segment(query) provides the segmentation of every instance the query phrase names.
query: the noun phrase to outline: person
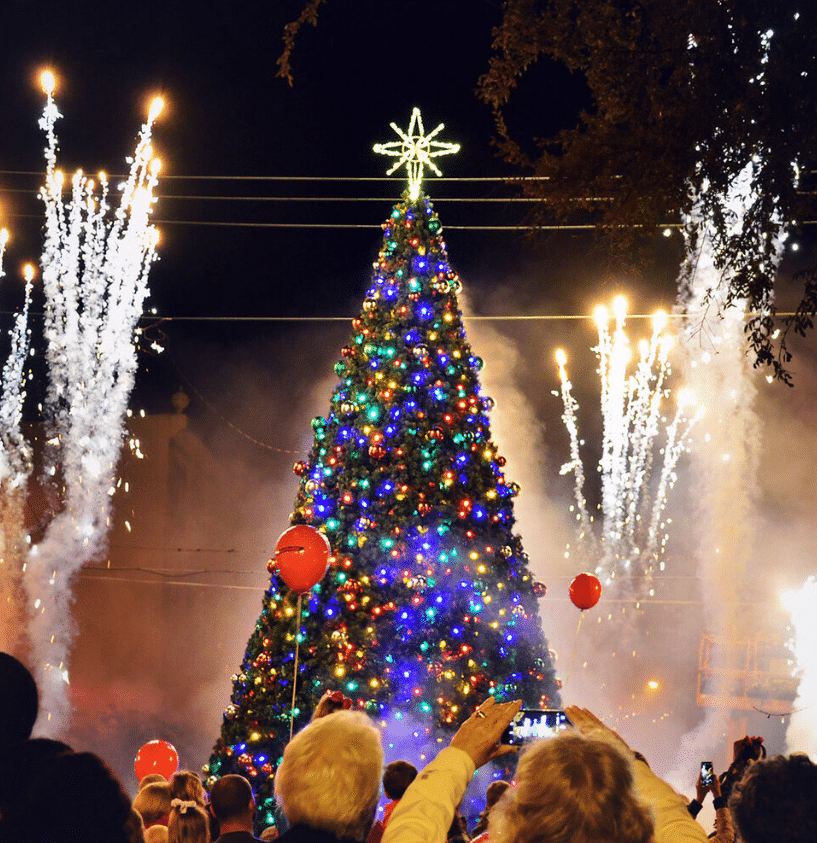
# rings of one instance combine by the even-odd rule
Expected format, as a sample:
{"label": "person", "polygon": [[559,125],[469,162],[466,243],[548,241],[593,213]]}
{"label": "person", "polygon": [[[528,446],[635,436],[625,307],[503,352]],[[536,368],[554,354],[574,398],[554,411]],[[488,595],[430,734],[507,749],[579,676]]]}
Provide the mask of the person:
{"label": "person", "polygon": [[215,843],[250,843],[257,840],[252,833],[256,807],[252,789],[246,778],[236,774],[229,774],[220,778],[213,785],[210,791],[210,809],[219,824],[220,835]]}
{"label": "person", "polygon": [[144,843],[140,816],[132,809],[130,799],[113,773],[99,757],[89,752],[76,753],[69,751],[48,757],[38,766],[23,800],[0,817],[0,842],[52,843],[64,840],[81,840],[85,843]]}
{"label": "person", "polygon": [[382,819],[375,822],[367,838],[367,843],[380,843],[383,832],[395,807],[409,785],[417,777],[417,768],[409,762],[402,760],[398,760],[389,763],[386,767],[382,778],[383,790],[386,796],[390,800],[384,807]]}
{"label": "person", "polygon": [[138,791],[133,801],[133,806],[142,817],[146,830],[155,825],[161,825],[166,827],[168,823],[172,797],[169,783],[165,781],[149,783]]}
{"label": "person", "polygon": [[19,806],[26,804],[31,788],[35,786],[40,772],[51,758],[73,750],[64,742],[43,738],[31,738],[21,743],[0,749],[0,818],[11,816],[18,810]]}
{"label": "person", "polygon": [[510,786],[509,782],[502,779],[491,782],[486,791],[486,804],[484,809],[480,814],[477,823],[472,831],[472,843],[483,843],[487,838],[488,819],[492,808]]}
{"label": "person", "polygon": [[145,843],[168,843],[169,839],[168,827],[161,825],[154,825],[144,830],[144,837]]}
{"label": "person", "polygon": [[817,765],[805,754],[795,753],[788,756],[780,755],[751,764],[742,777],[735,785],[729,800],[729,806],[740,840],[744,843],[814,843],[817,839]]}
{"label": "person", "polygon": [[171,807],[167,829],[168,835],[168,843],[210,843],[210,837],[208,817],[201,804],[194,799],[186,800],[175,796],[171,802]]}
{"label": "person", "polygon": [[687,809],[692,817],[696,818],[702,808],[707,793],[711,792],[713,796],[713,803],[715,810],[715,834],[709,839],[715,843],[733,843],[735,836],[733,823],[726,799],[722,796],[720,781],[718,775],[713,775],[709,785],[704,784],[702,774],[699,770],[696,786],[696,797],[689,802]]}
{"label": "person", "polygon": [[458,806],[455,810],[454,816],[448,830],[446,838],[447,843],[469,843],[470,837],[468,834],[466,821],[460,811]]}
{"label": "person", "polygon": [[333,690],[327,690],[324,694],[313,712],[311,720],[314,721],[337,711],[352,709],[352,700],[344,695],[341,691]]}
{"label": "person", "polygon": [[733,760],[729,767],[720,777],[721,790],[724,798],[728,800],[731,794],[732,789],[742,777],[750,765],[767,756],[762,736],[747,736],[734,742],[733,747]]}
{"label": "person", "polygon": [[[575,729],[527,746],[517,767],[517,782],[493,809],[489,823],[490,843],[526,843],[533,840],[547,840],[551,843],[589,843],[596,840],[613,840],[620,843],[706,843],[706,834],[686,810],[686,800],[651,772],[646,764],[636,759],[624,741],[590,712],[573,706],[565,710]],[[490,696],[462,725],[447,748],[422,770],[393,813],[382,843],[422,843],[442,839],[475,769],[495,758],[516,751],[516,747],[499,744],[502,733],[521,707],[521,702],[497,703]]]}
{"label": "person", "polygon": [[298,733],[287,745],[275,778],[275,793],[290,827],[279,839],[281,843],[336,843],[340,841],[364,841],[372,827],[379,796],[383,758],[380,733],[367,716],[360,712],[342,710],[313,721]]}
{"label": "person", "polygon": [[161,773],[147,773],[139,782],[138,789],[140,790],[149,784],[166,782],[167,780]]}
{"label": "person", "polygon": [[172,799],[178,799],[184,801],[195,801],[200,807],[205,807],[205,793],[201,780],[197,774],[188,770],[178,770],[171,777],[169,781],[170,790]]}
{"label": "person", "polygon": [[0,652],[0,748],[21,743],[30,737],[38,714],[39,697],[36,682],[27,668],[17,659],[9,653]]}

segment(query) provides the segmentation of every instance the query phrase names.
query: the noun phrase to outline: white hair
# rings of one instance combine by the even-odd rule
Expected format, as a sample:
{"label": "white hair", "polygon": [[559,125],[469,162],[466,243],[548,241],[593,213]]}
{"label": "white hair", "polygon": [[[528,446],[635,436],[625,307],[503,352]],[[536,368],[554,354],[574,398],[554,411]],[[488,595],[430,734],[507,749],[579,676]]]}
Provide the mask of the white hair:
{"label": "white hair", "polygon": [[339,711],[312,722],[296,735],[287,746],[275,777],[275,792],[290,825],[303,824],[330,832],[338,837],[359,841],[365,839],[372,825],[380,792],[383,759],[380,732],[363,712]]}

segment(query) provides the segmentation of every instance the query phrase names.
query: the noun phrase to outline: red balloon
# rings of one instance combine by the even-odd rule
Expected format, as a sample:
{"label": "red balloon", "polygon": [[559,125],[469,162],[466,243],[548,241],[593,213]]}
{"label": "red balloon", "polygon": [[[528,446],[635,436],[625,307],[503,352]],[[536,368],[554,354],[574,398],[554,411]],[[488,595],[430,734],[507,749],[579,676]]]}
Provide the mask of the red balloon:
{"label": "red balloon", "polygon": [[283,532],[276,544],[276,554],[278,574],[293,591],[300,592],[308,591],[321,580],[327,570],[330,545],[325,535],[309,525],[296,525]]}
{"label": "red balloon", "polygon": [[142,746],[139,750],[134,761],[134,770],[138,781],[142,780],[145,776],[151,773],[159,773],[167,780],[177,771],[179,764],[179,756],[174,746],[166,740],[154,739]]}
{"label": "red balloon", "polygon": [[593,607],[597,604],[600,598],[602,591],[601,585],[597,577],[589,573],[580,573],[570,582],[569,592],[570,598],[574,605],[583,611]]}

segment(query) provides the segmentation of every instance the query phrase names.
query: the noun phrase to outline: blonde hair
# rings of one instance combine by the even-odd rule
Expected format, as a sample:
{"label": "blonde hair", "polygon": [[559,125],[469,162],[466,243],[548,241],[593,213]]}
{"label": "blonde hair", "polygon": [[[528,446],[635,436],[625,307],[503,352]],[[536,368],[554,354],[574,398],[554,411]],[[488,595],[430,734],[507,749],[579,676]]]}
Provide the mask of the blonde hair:
{"label": "blonde hair", "polygon": [[171,809],[168,825],[168,843],[210,843],[209,821],[206,813],[202,807],[197,804],[188,802],[183,804],[184,809],[175,806]]}
{"label": "blonde hair", "polygon": [[139,790],[133,802],[133,808],[139,812],[146,826],[154,822],[170,811],[171,794],[169,785],[166,781],[147,784]]}
{"label": "blonde hair", "polygon": [[291,826],[301,823],[333,833],[338,837],[359,841],[366,837],[372,825],[379,796],[383,760],[380,733],[367,716],[359,712],[339,711],[330,716],[316,719],[295,736],[285,748],[284,755],[275,777],[275,793]]}
{"label": "blonde hair", "polygon": [[586,738],[578,734],[567,733],[536,742],[523,752],[517,770],[517,783],[507,791],[492,809],[489,818],[490,843],[625,843],[647,843],[653,835],[653,823],[649,809],[636,798],[630,760],[615,747],[602,740]]}

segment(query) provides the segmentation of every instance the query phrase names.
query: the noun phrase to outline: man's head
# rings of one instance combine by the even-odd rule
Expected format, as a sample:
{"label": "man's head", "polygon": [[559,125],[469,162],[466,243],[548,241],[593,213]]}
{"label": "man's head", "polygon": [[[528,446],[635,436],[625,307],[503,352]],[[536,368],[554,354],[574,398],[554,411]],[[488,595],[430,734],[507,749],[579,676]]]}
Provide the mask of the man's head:
{"label": "man's head", "polygon": [[215,782],[210,792],[210,803],[213,814],[222,826],[229,825],[241,825],[248,829],[252,827],[255,810],[255,801],[251,786],[245,777],[234,774],[230,774],[222,777]]}
{"label": "man's head", "polygon": [[387,797],[392,800],[397,800],[401,799],[406,790],[416,777],[418,772],[415,766],[406,761],[399,760],[390,763],[386,766],[383,777],[383,789]]}
{"label": "man's head", "polygon": [[20,743],[29,738],[38,714],[38,690],[32,675],[22,663],[8,653],[0,652],[0,747]]}
{"label": "man's head", "polygon": [[777,756],[751,764],[743,777],[735,786],[729,800],[729,807],[743,843],[813,843],[817,838],[817,766],[804,754],[797,753],[789,756]]}
{"label": "man's head", "polygon": [[349,711],[338,711],[330,716],[317,719],[296,735],[286,748],[275,778],[275,793],[291,826],[302,823],[352,840],[364,840],[371,828],[379,795],[383,757],[379,731],[363,713]]}

